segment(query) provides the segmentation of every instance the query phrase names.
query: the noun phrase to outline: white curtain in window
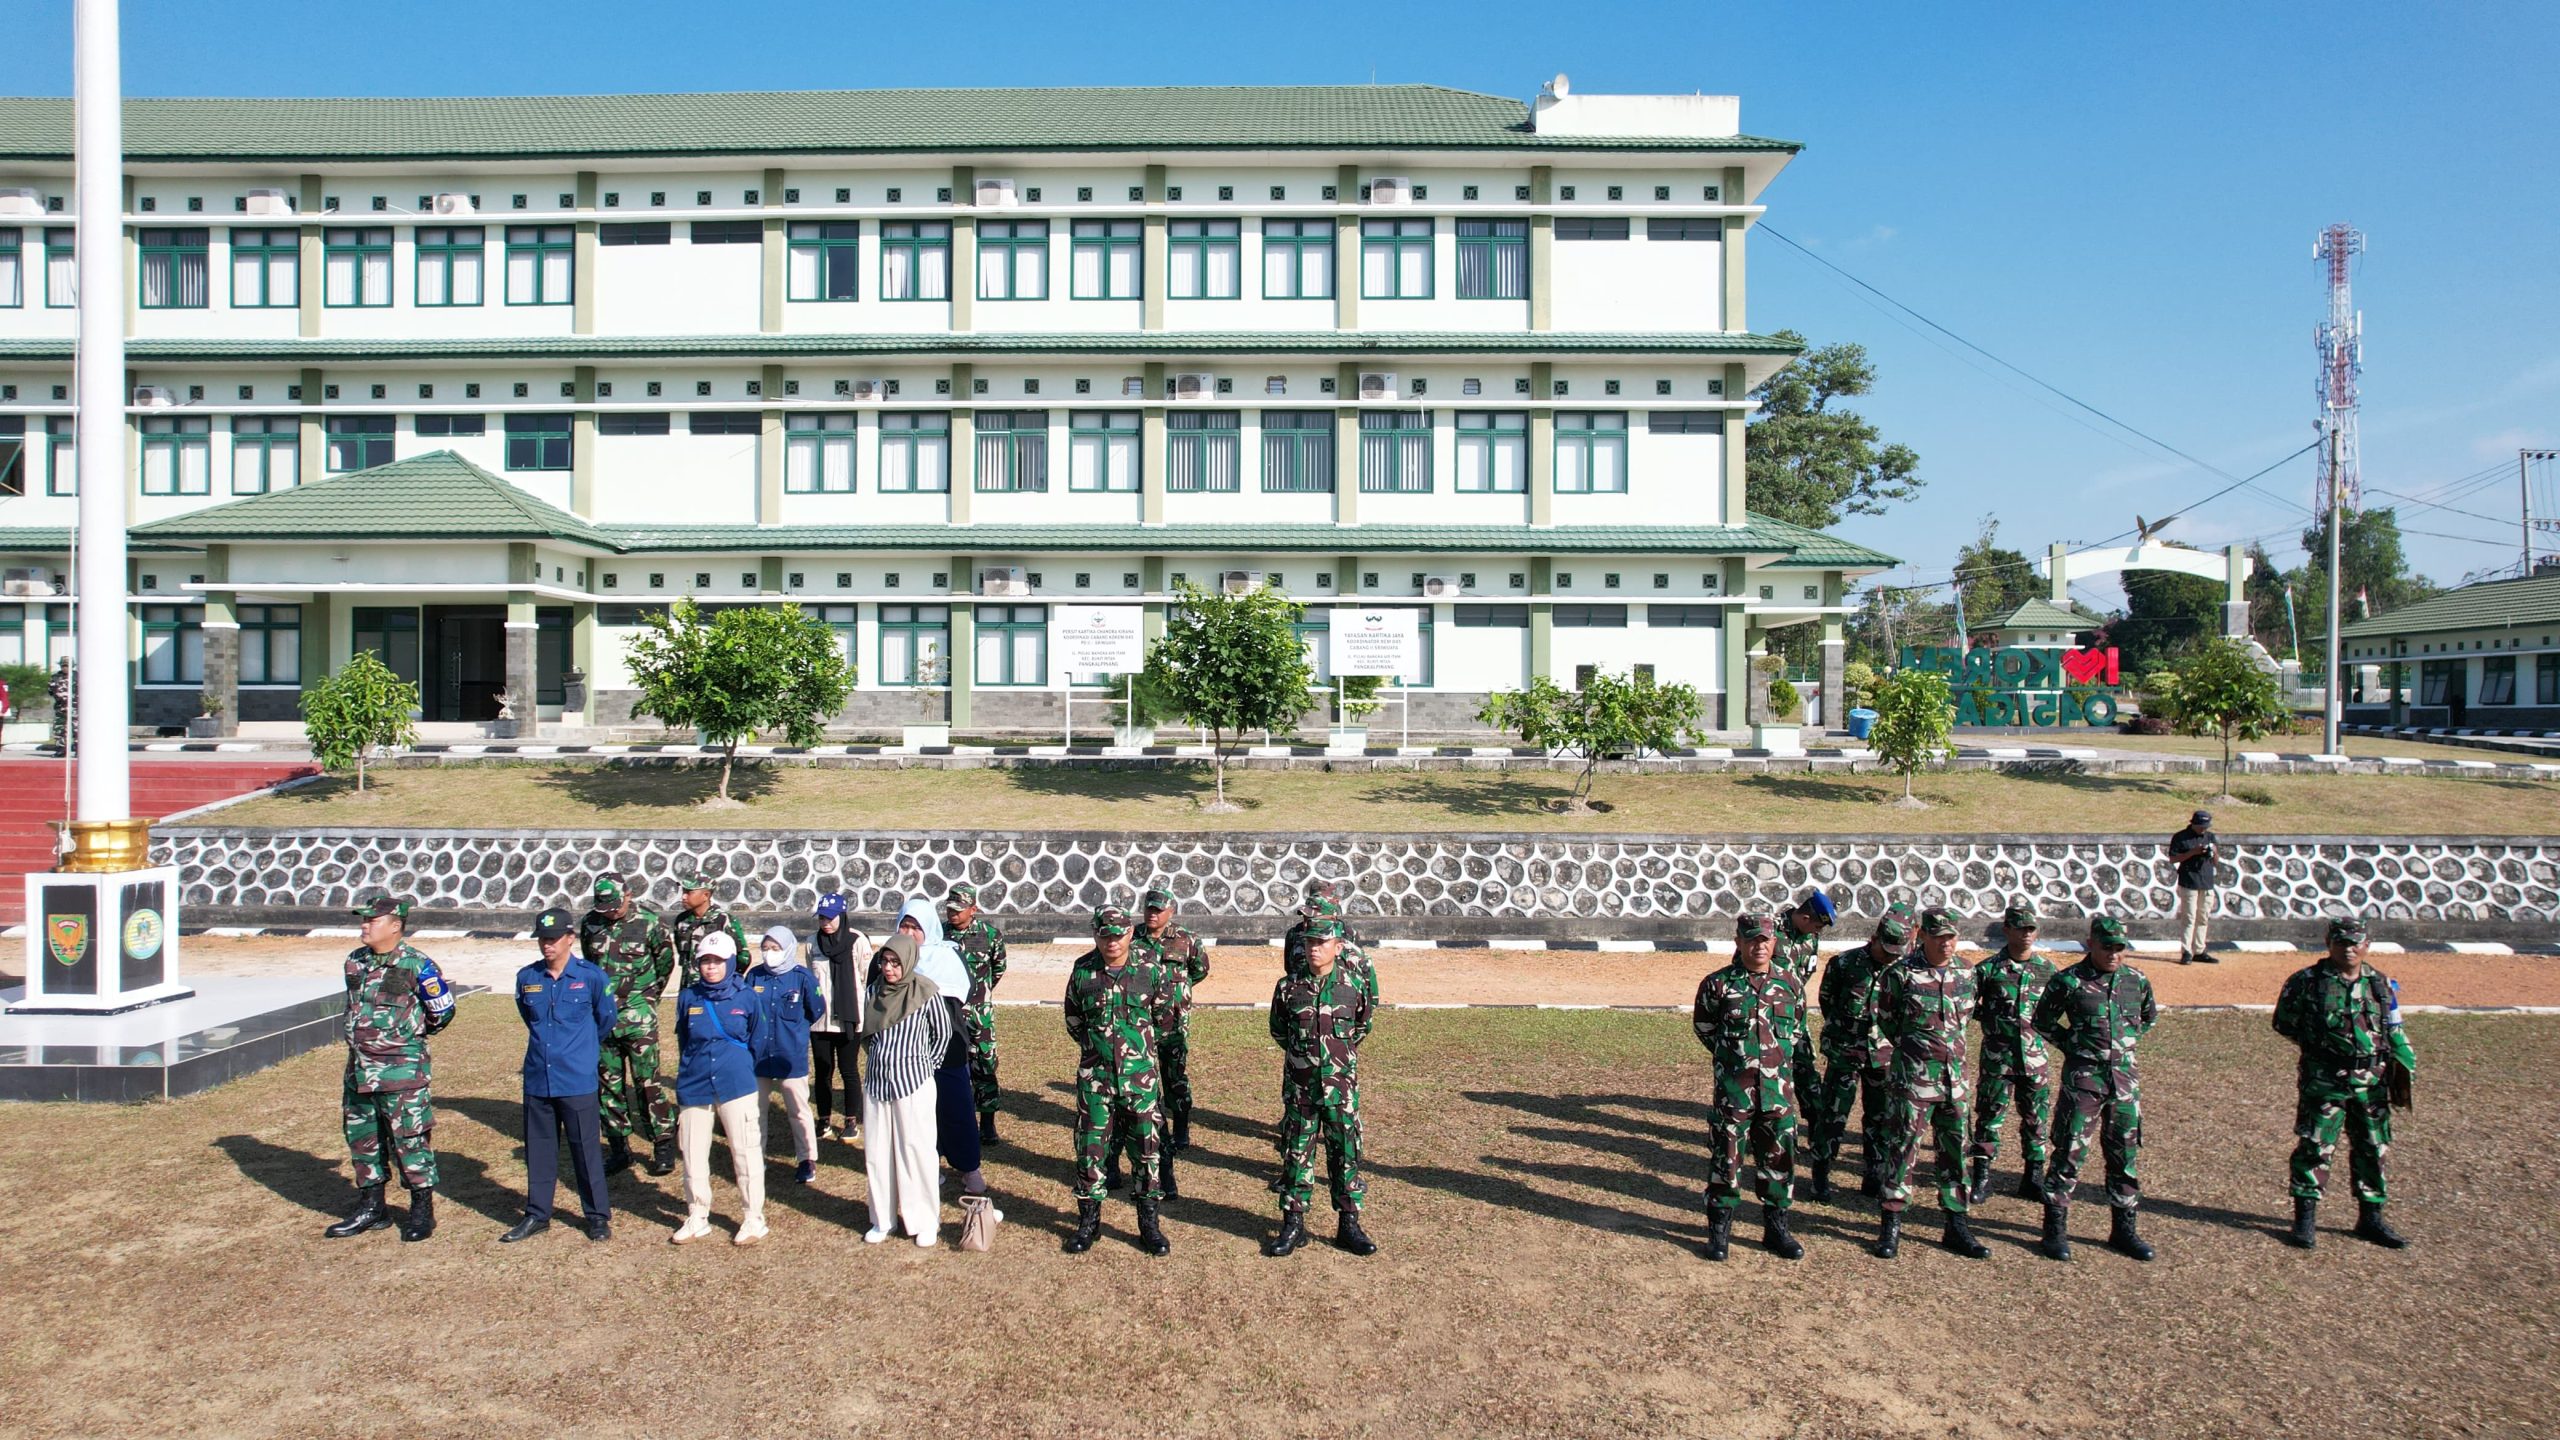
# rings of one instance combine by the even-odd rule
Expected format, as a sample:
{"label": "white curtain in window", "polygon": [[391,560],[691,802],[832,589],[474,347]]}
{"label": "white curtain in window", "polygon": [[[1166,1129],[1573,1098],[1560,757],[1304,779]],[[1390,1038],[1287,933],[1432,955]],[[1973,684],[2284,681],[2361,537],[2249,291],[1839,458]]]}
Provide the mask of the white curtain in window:
{"label": "white curtain in window", "polygon": [[785,467],[786,490],[795,493],[808,493],[819,489],[821,458],[819,436],[795,435],[786,440]]}
{"label": "white curtain in window", "polygon": [[69,251],[55,251],[48,248],[46,270],[48,307],[72,307],[77,304],[76,255]]}
{"label": "white curtain in window", "polygon": [[265,301],[268,306],[298,306],[299,258],[294,255],[269,256],[266,262],[266,284]]}
{"label": "white curtain in window", "polygon": [[142,671],[146,683],[174,683],[177,675],[177,638],[174,632],[164,629],[145,630]]}
{"label": "white curtain in window", "polygon": [[1497,245],[1494,249],[1494,287],[1492,293],[1495,298],[1518,299],[1527,296],[1527,247],[1525,243]]}
{"label": "white curtain in window", "polygon": [[177,448],[178,493],[190,495],[209,494],[210,466],[209,436],[199,435],[181,442]]}
{"label": "white curtain in window", "polygon": [[332,307],[356,304],[358,276],[358,258],[350,252],[339,251],[327,254],[324,261],[324,302]]}
{"label": "white curtain in window", "polygon": [[881,641],[881,679],[883,683],[894,684],[912,683],[914,676],[914,657],[911,632],[883,629]]}
{"label": "white curtain in window", "polygon": [[1140,249],[1134,246],[1116,245],[1109,249],[1108,266],[1111,295],[1123,298],[1135,297],[1141,293],[1139,279]]}
{"label": "white curtain in window", "polygon": [[995,685],[1013,683],[1006,669],[1007,647],[1005,643],[1006,632],[991,627],[982,629],[977,633],[975,650],[976,678],[978,683]]}
{"label": "white curtain in window", "polygon": [[1559,493],[1582,493],[1591,490],[1589,469],[1584,448],[1575,442],[1557,445],[1555,487]]}
{"label": "white curtain in window", "polygon": [[439,306],[449,304],[448,262],[444,256],[432,255],[424,258],[417,271],[417,288],[416,303],[421,306]]}
{"label": "white curtain in window", "polygon": [[1014,250],[1013,295],[1018,298],[1043,298],[1047,295],[1048,281],[1047,273],[1048,249],[1044,238],[1041,243]]}
{"label": "white curtain in window", "polygon": [[22,257],[20,249],[0,250],[0,307],[16,307],[22,304]]}
{"label": "white curtain in window", "polygon": [[1007,683],[1022,685],[1044,684],[1046,680],[1045,651],[1046,633],[1044,628],[1033,626],[1013,629],[1007,632],[1011,639],[1010,656],[1012,663]]}
{"label": "white curtain in window", "polygon": [[1302,247],[1299,251],[1299,295],[1303,297],[1330,297],[1334,292],[1334,247],[1329,245]]}
{"label": "white curtain in window", "polygon": [[163,495],[173,493],[175,458],[172,447],[165,444],[148,444],[143,447],[142,488],[144,494]]}
{"label": "white curtain in window", "polygon": [[1363,244],[1361,257],[1363,293],[1374,296],[1390,295],[1394,293],[1394,254],[1392,245],[1380,242]]}
{"label": "white curtain in window", "polygon": [[1611,493],[1624,492],[1626,487],[1625,440],[1619,437],[1597,438],[1591,442],[1591,489],[1596,492]]}
{"label": "white curtain in window", "polygon": [[549,303],[562,303],[571,299],[574,251],[545,249],[541,257],[542,298]]}
{"label": "white curtain in window", "polygon": [[994,244],[980,246],[978,253],[977,295],[981,298],[1006,298],[1011,294],[1009,261],[1012,253],[1010,247]]}
{"label": "white curtain in window", "polygon": [[536,300],[539,274],[537,253],[527,249],[511,248],[506,255],[507,299],[509,303],[520,304],[532,303]]}
{"label": "white curtain in window", "polygon": [[950,253],[947,247],[935,247],[918,250],[917,299],[936,300],[948,298]]}
{"label": "white curtain in window", "polygon": [[788,295],[801,299],[815,299],[823,296],[820,279],[823,249],[810,245],[793,245],[787,252]]}
{"label": "white curtain in window", "polygon": [[1176,298],[1200,298],[1209,293],[1203,287],[1202,247],[1191,245],[1173,247],[1168,257],[1168,288],[1170,295]]}
{"label": "white curtain in window", "polygon": [[391,292],[392,257],[386,246],[383,250],[368,250],[363,257],[363,303],[378,305],[387,303]]}
{"label": "white curtain in window", "polygon": [[891,300],[909,300],[918,298],[916,257],[918,252],[912,245],[885,246],[882,285],[883,298]]}
{"label": "white curtain in window", "polygon": [[1073,295],[1080,298],[1097,297],[1102,294],[1102,260],[1100,250],[1094,247],[1078,246],[1073,248],[1071,256],[1071,286]]}
{"label": "white curtain in window", "polygon": [[1458,471],[1457,489],[1468,492],[1516,493],[1525,490],[1526,446],[1524,437],[1514,433],[1475,430],[1459,432],[1456,440]]}
{"label": "white curtain in window", "polygon": [[447,278],[449,295],[445,303],[463,306],[476,306],[483,302],[483,284],[484,254],[477,250],[466,250],[450,254],[448,261],[450,268]]}
{"label": "white curtain in window", "polygon": [[1263,288],[1265,296],[1282,297],[1295,293],[1297,254],[1295,247],[1277,243],[1266,234],[1263,252]]}
{"label": "white curtain in window", "polygon": [[1396,293],[1401,296],[1418,297],[1428,294],[1431,288],[1431,251],[1427,243],[1398,246],[1396,250],[1397,262],[1397,278]]}
{"label": "white curtain in window", "polygon": [[[847,426],[846,433],[835,433],[832,429],[819,442],[819,488],[824,492],[839,493],[852,489],[854,437]],[[852,417],[841,417],[849,422]]]}
{"label": "white curtain in window", "polygon": [[1232,235],[1209,245],[1206,256],[1205,294],[1210,298],[1237,298],[1240,292],[1240,241]]}

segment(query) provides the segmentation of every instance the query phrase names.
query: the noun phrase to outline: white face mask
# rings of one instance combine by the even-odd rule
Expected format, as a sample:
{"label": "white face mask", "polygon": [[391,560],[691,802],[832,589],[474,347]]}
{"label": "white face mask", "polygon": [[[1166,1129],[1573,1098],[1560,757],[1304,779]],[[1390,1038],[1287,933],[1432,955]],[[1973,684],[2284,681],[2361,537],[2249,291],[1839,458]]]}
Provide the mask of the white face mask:
{"label": "white face mask", "polygon": [[765,964],[775,964],[781,961],[785,953],[780,946],[766,945],[761,948],[761,958]]}

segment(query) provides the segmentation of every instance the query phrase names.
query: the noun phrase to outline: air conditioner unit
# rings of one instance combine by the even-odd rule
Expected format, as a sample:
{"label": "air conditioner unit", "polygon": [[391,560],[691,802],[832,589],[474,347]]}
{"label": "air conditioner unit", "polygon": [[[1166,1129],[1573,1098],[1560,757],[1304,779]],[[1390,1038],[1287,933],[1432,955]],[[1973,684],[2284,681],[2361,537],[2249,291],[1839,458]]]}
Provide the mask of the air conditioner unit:
{"label": "air conditioner unit", "polygon": [[27,567],[11,567],[0,573],[0,592],[12,596],[48,596],[62,593],[58,575],[50,569]]}
{"label": "air conditioner unit", "polygon": [[1413,198],[1414,181],[1406,177],[1382,177],[1373,177],[1370,183],[1370,202],[1374,205],[1401,205],[1410,203]]}
{"label": "air conditioner unit", "polygon": [[459,192],[441,192],[434,195],[431,202],[432,213],[439,216],[476,214],[477,207],[470,194]]}
{"label": "air conditioner unit", "polygon": [[1017,189],[1015,180],[1007,178],[978,178],[974,185],[974,202],[976,206],[1002,208],[1015,206],[1017,202]]}
{"label": "air conditioner unit", "polygon": [[1457,576],[1432,575],[1425,578],[1422,587],[1422,595],[1427,598],[1455,598],[1463,595],[1463,588]]}
{"label": "air conditioner unit", "polygon": [[294,206],[286,191],[278,188],[256,188],[250,190],[245,197],[247,213],[254,215],[287,216],[294,214]]}
{"label": "air conditioner unit", "polygon": [[155,410],[174,408],[179,402],[175,389],[159,386],[138,386],[133,393],[133,404],[140,409]]}
{"label": "air conditioner unit", "polygon": [[1005,566],[981,568],[978,573],[978,593],[983,596],[1028,597],[1032,592],[1024,567]]}
{"label": "air conditioner unit", "polygon": [[1263,587],[1265,574],[1259,571],[1237,570],[1221,572],[1221,587],[1225,594],[1240,595],[1252,593]]}
{"label": "air conditioner unit", "polygon": [[886,381],[878,378],[854,379],[850,385],[849,395],[856,400],[873,401],[882,399],[886,392]]}
{"label": "air conditioner unit", "polygon": [[44,213],[43,201],[37,190],[31,187],[13,187],[0,187],[0,215],[19,216],[36,216]]}
{"label": "air conditioner unit", "polygon": [[1172,394],[1176,400],[1190,400],[1210,398],[1216,393],[1216,376],[1211,373],[1179,373],[1172,377]]}
{"label": "air conditioner unit", "polygon": [[1398,397],[1398,375],[1391,372],[1364,372],[1359,375],[1358,398],[1365,400],[1394,399]]}

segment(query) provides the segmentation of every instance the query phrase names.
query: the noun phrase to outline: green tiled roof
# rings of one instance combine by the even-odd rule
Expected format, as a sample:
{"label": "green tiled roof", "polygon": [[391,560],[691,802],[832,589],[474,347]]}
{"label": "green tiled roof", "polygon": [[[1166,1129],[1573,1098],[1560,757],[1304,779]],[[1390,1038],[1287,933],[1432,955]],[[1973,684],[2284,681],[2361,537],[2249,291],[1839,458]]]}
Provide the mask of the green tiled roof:
{"label": "green tiled roof", "polygon": [[[1630,333],[1626,332],[1430,331],[1356,332],[1326,330],[1303,332],[937,333],[908,335],[571,336],[451,339],[131,339],[125,343],[129,362],[271,362],[287,364],[470,359],[656,359],[1077,353],[1171,355],[1325,353],[1343,356],[1463,353],[1571,353],[1794,356],[1802,346],[1773,337],[1745,332]],[[67,361],[72,357],[68,340],[0,339],[0,361]]]}
{"label": "green tiled roof", "polygon": [[2029,628],[2079,630],[2092,628],[2099,623],[2092,618],[2059,606],[2039,597],[2027,600],[2006,616],[1991,622],[1992,628]]}
{"label": "green tiled roof", "polygon": [[1832,568],[1875,569],[1888,568],[1900,562],[1896,558],[1823,532],[1752,512],[1749,517],[1752,528],[1762,530],[1789,552],[1789,558],[1772,563],[1776,568]]}
{"label": "green tiled roof", "polygon": [[2339,627],[2340,638],[2388,637],[2425,632],[2560,625],[2560,572],[2474,584],[2373,617]]}
{"label": "green tiled roof", "polygon": [[[1368,86],[995,88],[524,97],[128,99],[123,139],[130,161],[323,161],[959,152],[1280,149],[1654,150],[1793,153],[1796,143],[1755,137],[1557,137],[1531,134],[1524,101],[1429,85]],[[53,98],[0,98],[0,157],[68,160],[72,134],[71,103]]]}
{"label": "green tiled roof", "polygon": [[440,451],[133,527],[133,538],[211,542],[397,538],[575,542],[610,551],[615,543],[606,530],[548,504],[448,451]]}

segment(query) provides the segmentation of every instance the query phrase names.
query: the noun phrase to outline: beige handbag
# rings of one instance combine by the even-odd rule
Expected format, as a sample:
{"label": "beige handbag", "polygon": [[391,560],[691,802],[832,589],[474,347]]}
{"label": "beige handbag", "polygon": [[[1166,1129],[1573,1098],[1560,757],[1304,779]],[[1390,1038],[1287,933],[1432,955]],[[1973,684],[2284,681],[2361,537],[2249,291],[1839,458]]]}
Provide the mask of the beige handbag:
{"label": "beige handbag", "polygon": [[958,1244],[959,1250],[982,1253],[991,1250],[996,1223],[995,1213],[989,1196],[965,1194],[959,1197],[962,1213]]}

